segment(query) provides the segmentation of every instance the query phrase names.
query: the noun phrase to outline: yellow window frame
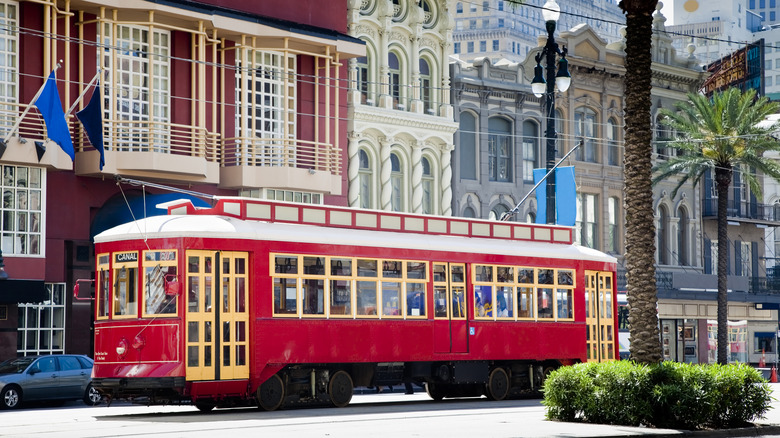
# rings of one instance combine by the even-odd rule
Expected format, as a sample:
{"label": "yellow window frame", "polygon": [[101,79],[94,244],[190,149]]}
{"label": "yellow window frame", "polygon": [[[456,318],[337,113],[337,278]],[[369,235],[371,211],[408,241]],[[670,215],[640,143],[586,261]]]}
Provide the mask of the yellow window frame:
{"label": "yellow window frame", "polygon": [[[179,296],[167,297],[165,287],[167,282],[178,282],[179,275],[178,268],[179,259],[177,250],[147,250],[143,252],[142,272],[143,277],[141,306],[144,318],[166,316],[177,316],[179,305]],[[166,303],[162,309],[169,311],[161,312],[148,312],[148,307],[149,303],[156,304],[158,308],[160,304]],[[154,296],[150,296],[150,292],[149,288],[150,284],[155,288]],[[151,281],[149,275],[155,276]],[[170,278],[171,274],[175,277]],[[173,268],[173,273],[170,268]]]}

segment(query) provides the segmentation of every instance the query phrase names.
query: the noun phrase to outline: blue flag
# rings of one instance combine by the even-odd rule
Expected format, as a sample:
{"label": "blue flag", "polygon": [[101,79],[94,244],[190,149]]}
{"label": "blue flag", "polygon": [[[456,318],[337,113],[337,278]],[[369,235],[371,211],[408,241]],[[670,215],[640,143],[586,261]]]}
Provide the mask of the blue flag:
{"label": "blue flag", "polygon": [[[556,225],[574,226],[576,223],[576,186],[573,166],[567,167],[558,167],[555,171],[556,185],[555,189],[556,203]],[[546,224],[546,185],[547,181],[545,179],[536,189],[537,208],[536,221],[537,224]],[[547,173],[547,169],[533,169],[533,175],[535,183],[542,179]]]}
{"label": "blue flag", "polygon": [[75,153],[70,134],[62,107],[56,83],[54,70],[47,79],[44,87],[35,104],[43,118],[47,129],[47,135],[51,140],[55,142],[70,156],[71,160],[75,160]]}
{"label": "blue flag", "polygon": [[89,140],[93,147],[99,152],[100,156],[99,168],[102,170],[105,162],[104,157],[103,131],[102,120],[103,115],[102,110],[102,104],[99,80],[96,85],[91,98],[87,106],[75,114],[83,126]]}

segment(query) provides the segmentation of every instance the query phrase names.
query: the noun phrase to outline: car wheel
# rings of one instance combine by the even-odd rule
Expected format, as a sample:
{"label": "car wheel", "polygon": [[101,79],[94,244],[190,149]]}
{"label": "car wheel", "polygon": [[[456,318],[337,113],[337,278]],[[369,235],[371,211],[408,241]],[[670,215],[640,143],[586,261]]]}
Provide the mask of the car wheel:
{"label": "car wheel", "polygon": [[21,391],[18,387],[12,386],[6,386],[0,394],[0,406],[4,409],[14,409],[18,407],[21,403],[22,399]]}
{"label": "car wheel", "polygon": [[85,392],[83,400],[85,404],[90,405],[88,406],[93,406],[97,405],[102,402],[102,396],[99,391],[94,388],[90,383]]}

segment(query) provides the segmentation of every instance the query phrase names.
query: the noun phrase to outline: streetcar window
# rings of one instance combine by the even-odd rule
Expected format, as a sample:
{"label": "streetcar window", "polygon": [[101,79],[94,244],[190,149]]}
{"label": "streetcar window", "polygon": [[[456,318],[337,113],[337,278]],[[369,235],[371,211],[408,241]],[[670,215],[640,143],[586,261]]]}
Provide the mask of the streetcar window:
{"label": "streetcar window", "polygon": [[357,315],[377,315],[377,286],[375,281],[357,281]]}
{"label": "streetcar window", "polygon": [[518,287],[517,290],[518,318],[534,318],[534,289],[531,287]]}
{"label": "streetcar window", "polygon": [[447,282],[447,265],[441,264],[434,264],[433,271],[433,277],[434,282]]}
{"label": "streetcar window", "polygon": [[557,306],[558,318],[572,318],[572,296],[573,292],[572,289],[557,289]]}
{"label": "streetcar window", "polygon": [[275,257],[275,273],[290,274],[297,274],[297,262],[298,264],[297,256],[281,256],[279,255]]}
{"label": "streetcar window", "polygon": [[347,258],[331,258],[331,275],[336,276],[352,276],[352,260]]}
{"label": "streetcar window", "polygon": [[518,283],[525,284],[533,284],[535,276],[533,269],[526,268],[522,268],[518,270]]}
{"label": "streetcar window", "polygon": [[304,275],[325,275],[324,257],[309,257],[307,256],[303,258],[304,270]]}
{"label": "streetcar window", "polygon": [[331,299],[330,310],[331,315],[352,315],[351,300],[351,281],[347,280],[330,280],[330,295]]}
{"label": "streetcar window", "polygon": [[377,277],[377,260],[359,259],[357,260],[358,272],[358,277]]}
{"label": "streetcar window", "polygon": [[176,266],[169,266],[165,267],[157,265],[155,266],[146,266],[144,279],[145,283],[144,308],[144,313],[149,315],[170,314],[176,314],[177,310],[177,301],[178,297],[166,294],[165,284],[176,279],[177,271]]}
{"label": "streetcar window", "polygon": [[113,313],[114,317],[130,317],[138,315],[138,252],[114,253],[114,277],[113,300]]}
{"label": "streetcar window", "polygon": [[97,275],[98,281],[96,291],[97,302],[96,303],[98,319],[109,318],[110,302],[109,298],[110,288],[110,254],[102,254],[97,257],[98,262],[97,271],[98,271]]}
{"label": "streetcar window", "polygon": [[464,265],[455,265],[451,267],[451,283],[465,283],[464,269]]}
{"label": "streetcar window", "polygon": [[407,316],[425,316],[425,302],[424,283],[407,283]]}
{"label": "streetcar window", "polygon": [[297,314],[297,280],[288,278],[274,278],[274,314]]}
{"label": "streetcar window", "polygon": [[447,291],[446,286],[434,286],[434,316],[437,318],[448,318],[447,299]]}
{"label": "streetcar window", "polygon": [[497,269],[497,281],[500,282],[507,283],[505,282],[513,283],[515,282],[514,275],[514,269],[511,267],[498,266]]}
{"label": "streetcar window", "polygon": [[325,292],[324,287],[324,280],[320,279],[303,279],[303,313],[307,315],[320,315],[324,314],[324,296]]}
{"label": "streetcar window", "polygon": [[460,286],[453,286],[451,291],[452,295],[452,305],[453,319],[466,319],[465,305],[466,301],[465,294],[465,288]]}
{"label": "streetcar window", "polygon": [[482,282],[488,282],[492,281],[493,275],[492,276],[493,268],[494,267],[490,266],[477,265],[476,268],[475,281]]}
{"label": "streetcar window", "polygon": [[553,284],[554,280],[553,270],[551,269],[539,269],[538,272],[538,283],[541,284]]}
{"label": "streetcar window", "polygon": [[497,318],[513,318],[513,305],[514,287],[498,286],[496,293],[496,314]]}
{"label": "streetcar window", "polygon": [[537,315],[539,319],[546,318],[553,318],[553,299],[552,294],[553,290],[550,288],[537,288]]}
{"label": "streetcar window", "polygon": [[407,279],[414,279],[425,280],[427,277],[427,263],[423,262],[407,262]]}
{"label": "streetcar window", "polygon": [[475,307],[475,317],[480,318],[493,317],[493,299],[492,295],[493,293],[492,286],[482,285],[474,285]]}
{"label": "streetcar window", "polygon": [[402,278],[402,262],[396,261],[384,261],[383,265],[382,276],[385,278]]}
{"label": "streetcar window", "polygon": [[400,295],[401,283],[397,282],[382,282],[382,315],[387,316],[401,316],[400,301]]}
{"label": "streetcar window", "polygon": [[558,284],[561,285],[573,285],[573,272],[570,270],[559,270],[558,273]]}

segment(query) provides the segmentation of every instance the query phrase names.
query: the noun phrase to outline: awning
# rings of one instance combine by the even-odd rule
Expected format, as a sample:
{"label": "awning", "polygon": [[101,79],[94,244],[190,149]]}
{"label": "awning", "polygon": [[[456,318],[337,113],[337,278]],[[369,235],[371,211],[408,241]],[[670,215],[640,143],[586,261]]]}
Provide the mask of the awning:
{"label": "awning", "polygon": [[777,335],[773,332],[755,332],[755,337],[764,338],[773,338]]}
{"label": "awning", "polygon": [[40,303],[46,300],[48,296],[43,280],[31,280],[8,279],[4,280],[0,280],[0,303]]}

